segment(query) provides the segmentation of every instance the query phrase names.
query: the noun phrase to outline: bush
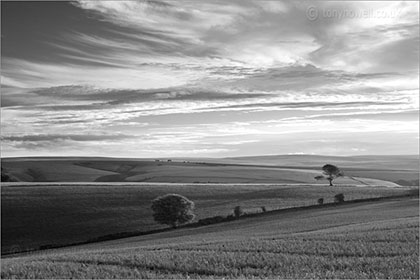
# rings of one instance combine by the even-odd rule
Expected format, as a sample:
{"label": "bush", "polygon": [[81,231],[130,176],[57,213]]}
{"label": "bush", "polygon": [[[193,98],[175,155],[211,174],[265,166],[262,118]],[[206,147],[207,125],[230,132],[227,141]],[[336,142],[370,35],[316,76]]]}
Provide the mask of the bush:
{"label": "bush", "polygon": [[154,212],[153,216],[156,222],[163,224],[169,225],[175,228],[179,225],[186,223],[194,219],[195,215],[193,213],[194,203],[183,196],[176,194],[169,194],[158,197],[152,201],[152,205],[151,207]]}
{"label": "bush", "polygon": [[230,221],[235,219],[235,216],[232,214],[231,214],[227,216],[226,219],[226,220]]}
{"label": "bush", "polygon": [[7,174],[6,170],[1,167],[1,182],[12,182],[19,181],[17,180],[12,176],[8,174]]}
{"label": "bush", "polygon": [[324,202],[324,198],[319,198],[317,201],[319,205],[322,205]]}
{"label": "bush", "polygon": [[240,206],[236,206],[234,209],[234,215],[237,219],[238,218],[243,214],[242,208]]}
{"label": "bush", "polygon": [[335,202],[339,203],[344,202],[344,194],[341,193],[334,196],[334,202]]}
{"label": "bush", "polygon": [[261,208],[262,212],[266,212],[267,211],[265,206],[262,206]]}
{"label": "bush", "polygon": [[198,222],[199,225],[207,225],[221,222],[225,220],[225,218],[221,216],[213,216],[215,217],[203,218],[205,219],[200,219]]}

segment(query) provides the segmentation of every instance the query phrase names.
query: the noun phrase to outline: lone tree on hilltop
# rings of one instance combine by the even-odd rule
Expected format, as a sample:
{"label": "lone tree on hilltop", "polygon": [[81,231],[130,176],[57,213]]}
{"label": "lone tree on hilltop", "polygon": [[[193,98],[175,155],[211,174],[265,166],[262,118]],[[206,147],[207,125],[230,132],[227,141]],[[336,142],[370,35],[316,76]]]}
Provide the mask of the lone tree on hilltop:
{"label": "lone tree on hilltop", "polygon": [[160,196],[153,200],[152,203],[153,217],[156,222],[163,224],[169,225],[175,228],[180,224],[184,224],[194,219],[195,215],[193,213],[194,203],[183,196],[176,194],[165,194],[167,195]]}
{"label": "lone tree on hilltop", "polygon": [[325,179],[329,181],[329,185],[332,186],[333,186],[332,181],[336,178],[343,176],[344,176],[340,169],[336,166],[331,164],[327,164],[322,167],[323,173],[323,175],[316,176],[315,179],[318,180]]}

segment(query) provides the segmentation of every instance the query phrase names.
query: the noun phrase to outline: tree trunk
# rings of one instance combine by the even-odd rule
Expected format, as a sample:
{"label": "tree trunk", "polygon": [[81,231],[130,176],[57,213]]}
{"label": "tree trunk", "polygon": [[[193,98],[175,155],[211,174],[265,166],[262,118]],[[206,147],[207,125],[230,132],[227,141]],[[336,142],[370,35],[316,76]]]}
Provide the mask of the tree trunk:
{"label": "tree trunk", "polygon": [[329,186],[333,186],[332,181],[332,179],[330,178],[328,178],[329,184]]}

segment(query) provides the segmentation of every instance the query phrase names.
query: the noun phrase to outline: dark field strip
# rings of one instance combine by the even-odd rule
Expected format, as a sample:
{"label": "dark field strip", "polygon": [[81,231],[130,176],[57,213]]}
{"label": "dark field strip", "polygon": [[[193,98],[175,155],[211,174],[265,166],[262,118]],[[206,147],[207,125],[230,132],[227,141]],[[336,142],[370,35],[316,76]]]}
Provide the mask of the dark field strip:
{"label": "dark field strip", "polygon": [[378,187],[333,187],[306,185],[297,186],[279,185],[236,185],[226,186],[218,184],[198,185],[190,184],[146,185],[91,185],[53,186],[55,185],[24,187],[2,186],[1,191],[1,200],[2,254],[25,251],[35,250],[84,242],[108,235],[114,238],[123,233],[145,233],[155,230],[161,230],[166,227],[153,222],[150,206],[151,200],[160,195],[167,193],[178,193],[187,197],[195,202],[196,208],[197,220],[218,215],[225,216],[231,214],[234,207],[240,205],[247,213],[259,213],[263,205],[269,211],[284,208],[306,206],[315,204],[318,198],[323,197],[326,203],[332,202],[335,194],[344,193],[346,200],[361,199],[384,196],[403,195],[409,193],[409,189],[382,188]]}
{"label": "dark field strip", "polygon": [[[32,252],[40,250],[59,248],[86,244],[110,240],[112,240],[130,237],[154,234],[162,232],[172,231],[174,229],[168,228],[159,229],[148,231],[124,232],[113,234],[101,236],[84,241],[71,244],[58,244],[44,245],[37,249],[32,249],[20,251],[16,250],[8,253],[4,253],[3,256],[12,255],[19,253],[23,253]],[[312,205],[308,206],[296,207],[274,210],[262,213],[253,213],[242,216],[240,219],[243,219],[261,216],[261,215],[265,216],[274,214],[285,213],[297,211],[303,211],[313,209],[320,209],[328,207],[335,207],[339,204],[335,203],[329,203],[322,205]],[[388,197],[380,197],[364,199],[360,199],[344,202],[340,204],[342,205],[366,202],[378,201],[392,199],[410,197],[414,194],[406,194],[404,195]],[[179,227],[181,228],[191,228],[203,226],[200,222],[197,222],[186,225]],[[234,221],[231,219],[226,218],[215,223],[222,223]]]}

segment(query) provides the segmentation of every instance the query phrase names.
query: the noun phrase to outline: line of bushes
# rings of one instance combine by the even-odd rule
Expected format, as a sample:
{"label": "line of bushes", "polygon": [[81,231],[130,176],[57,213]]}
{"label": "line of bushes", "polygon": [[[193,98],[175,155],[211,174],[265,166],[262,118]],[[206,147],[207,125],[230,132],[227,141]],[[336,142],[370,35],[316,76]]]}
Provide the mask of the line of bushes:
{"label": "line of bushes", "polygon": [[[334,197],[334,202],[337,203],[341,203],[345,201],[344,196],[344,194],[340,193],[341,194],[336,194]],[[324,203],[324,198],[319,198],[317,201],[317,202],[319,205],[323,205]]]}
{"label": "line of bushes", "polygon": [[[262,214],[267,212],[267,210],[265,206],[261,206],[261,212],[248,213],[244,212],[240,205],[233,208],[233,214],[231,214],[225,217],[219,215],[198,220],[196,223],[191,223],[185,226],[192,226],[196,225],[196,224],[200,226],[214,224],[223,222],[227,221],[231,221],[239,218],[245,216],[250,216]],[[340,193],[334,196],[334,203],[342,203],[345,201],[344,198],[344,194]],[[299,207],[293,207],[284,209],[280,209],[269,211],[272,212],[281,210],[292,209],[297,209],[307,207],[312,207],[310,206],[303,206]],[[323,205],[324,203],[324,198],[320,198],[316,201],[319,205]],[[312,206],[316,206],[317,205],[312,205]]]}

